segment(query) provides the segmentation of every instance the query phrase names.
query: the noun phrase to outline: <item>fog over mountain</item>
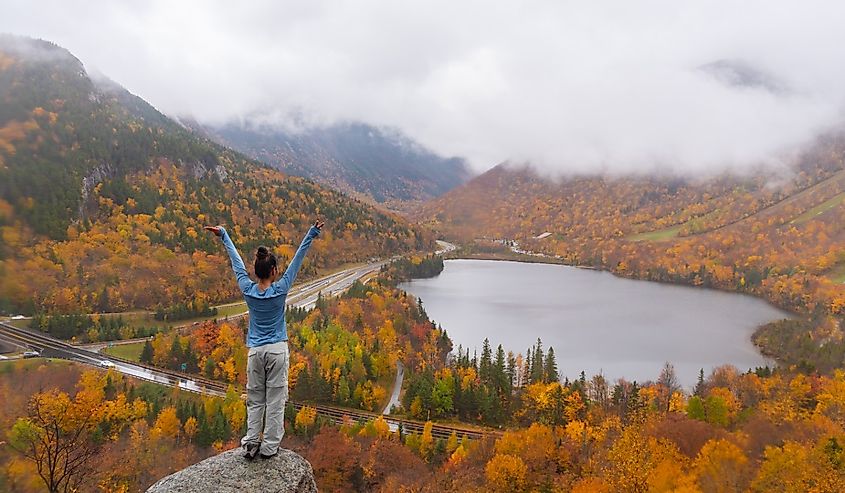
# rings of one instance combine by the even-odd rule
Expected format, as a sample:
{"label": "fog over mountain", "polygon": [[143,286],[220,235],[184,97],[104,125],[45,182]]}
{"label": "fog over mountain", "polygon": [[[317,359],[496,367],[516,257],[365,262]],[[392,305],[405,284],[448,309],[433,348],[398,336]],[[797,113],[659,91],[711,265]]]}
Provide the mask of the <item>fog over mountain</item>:
{"label": "fog over mountain", "polygon": [[819,133],[841,125],[845,101],[845,33],[845,2],[821,1],[678,2],[667,0],[632,2],[519,2],[373,1],[251,2],[248,7],[233,2],[93,1],[85,4],[44,0],[6,0],[0,18],[0,30],[54,41],[170,115],[189,115],[210,124],[247,120],[294,130],[351,121],[396,128],[442,156],[465,156],[478,171],[505,160],[530,162],[543,169],[561,172],[638,171],[714,172],[783,161]]}

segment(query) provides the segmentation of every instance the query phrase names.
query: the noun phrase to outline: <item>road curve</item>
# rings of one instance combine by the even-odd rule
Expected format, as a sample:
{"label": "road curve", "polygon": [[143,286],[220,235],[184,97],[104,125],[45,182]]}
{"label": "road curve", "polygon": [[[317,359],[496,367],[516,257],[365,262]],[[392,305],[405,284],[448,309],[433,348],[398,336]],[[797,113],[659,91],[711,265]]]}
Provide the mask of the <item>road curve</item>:
{"label": "road curve", "polygon": [[391,414],[391,410],[394,406],[399,407],[400,405],[400,397],[404,375],[404,367],[401,361],[397,361],[397,371],[390,399],[382,412],[383,415],[387,415]]}
{"label": "road curve", "polygon": [[[103,368],[109,367],[132,377],[204,395],[222,397],[226,395],[229,385],[202,377],[151,366],[97,353],[81,346],[76,346],[35,331],[18,328],[0,321],[0,337],[7,343],[38,350],[42,356],[65,359]],[[300,307],[312,307],[320,293],[327,296],[333,296],[346,290],[357,280],[380,269],[387,261],[383,261],[349,269],[306,283],[291,291],[289,305]],[[350,420],[361,423],[371,421],[389,412],[393,404],[398,404],[405,368],[397,361],[397,373],[390,401],[382,414],[341,407],[290,401],[295,411],[306,405],[316,409],[318,415],[336,424],[341,424]],[[473,439],[501,436],[501,432],[451,424],[434,424],[432,430],[433,437],[445,439],[453,433]],[[393,431],[401,429],[406,433],[421,433],[426,422],[384,416]],[[246,312],[227,318],[231,319],[245,316]],[[181,330],[195,325],[191,324],[177,329]],[[142,338],[132,342],[146,340]]]}

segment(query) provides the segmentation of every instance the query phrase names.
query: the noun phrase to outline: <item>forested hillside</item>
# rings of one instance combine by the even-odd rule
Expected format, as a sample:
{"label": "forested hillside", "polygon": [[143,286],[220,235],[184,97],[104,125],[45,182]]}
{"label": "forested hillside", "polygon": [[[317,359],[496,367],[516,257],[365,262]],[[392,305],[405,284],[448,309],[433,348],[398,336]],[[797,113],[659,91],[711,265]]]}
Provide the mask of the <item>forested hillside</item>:
{"label": "forested hillside", "polygon": [[311,128],[297,133],[245,124],[231,124],[207,130],[210,134],[223,143],[293,175],[307,177],[354,195],[359,195],[390,206],[401,206],[401,202],[426,200],[441,195],[464,182],[470,174],[462,159],[441,157],[429,151],[396,130],[379,129],[362,123],[345,123],[322,128]]}
{"label": "forested hillside", "polygon": [[200,229],[205,224],[225,224],[246,258],[258,244],[272,245],[283,258],[290,257],[310,223],[319,216],[329,225],[304,265],[303,274],[312,275],[319,269],[430,246],[433,238],[399,219],[305,179],[285,175],[190,132],[111,81],[89,77],[81,62],[64,49],[47,42],[3,35],[0,44],[0,311],[117,311],[132,308],[166,308],[189,299],[212,303],[232,299],[236,293],[228,273],[222,248]]}
{"label": "forested hillside", "polygon": [[[467,243],[479,238],[516,240],[522,249],[558,256],[568,263],[598,267],[624,276],[732,290],[760,295],[789,310],[821,317],[812,338],[817,346],[842,339],[837,319],[823,324],[825,315],[839,317],[845,308],[845,183],[845,137],[833,133],[818,140],[784,169],[761,168],[751,175],[724,175],[707,179],[638,176],[545,178],[526,167],[501,165],[427,205],[419,217],[438,230]],[[800,340],[785,341],[806,332],[792,330],[789,335],[780,334],[775,354]]]}

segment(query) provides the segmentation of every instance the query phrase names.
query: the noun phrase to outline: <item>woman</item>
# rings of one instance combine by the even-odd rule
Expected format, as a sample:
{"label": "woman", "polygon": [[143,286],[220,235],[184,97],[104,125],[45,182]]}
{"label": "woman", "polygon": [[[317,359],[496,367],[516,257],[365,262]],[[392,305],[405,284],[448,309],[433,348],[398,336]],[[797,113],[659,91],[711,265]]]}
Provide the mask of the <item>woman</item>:
{"label": "woman", "polygon": [[246,459],[254,459],[259,453],[262,458],[270,458],[277,454],[280,441],[284,433],[283,419],[285,406],[288,395],[288,372],[289,364],[285,315],[285,302],[304,257],[312,242],[320,233],[324,223],[318,220],[308,231],[285,272],[279,280],[274,282],[278,272],[276,257],[265,247],[259,247],[256,253],[254,267],[257,283],[250,279],[243,261],[224,228],[220,226],[203,228],[221,238],[230,258],[236,278],[249,310],[247,382],[247,434],[241,441]]}

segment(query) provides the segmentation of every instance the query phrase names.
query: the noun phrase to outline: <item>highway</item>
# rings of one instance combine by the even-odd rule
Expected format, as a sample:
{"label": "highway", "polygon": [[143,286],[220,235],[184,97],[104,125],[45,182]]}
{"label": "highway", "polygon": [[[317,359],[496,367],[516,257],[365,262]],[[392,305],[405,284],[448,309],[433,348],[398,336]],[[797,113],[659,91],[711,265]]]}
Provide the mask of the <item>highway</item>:
{"label": "highway", "polygon": [[[111,368],[131,377],[200,394],[221,397],[226,395],[228,384],[193,375],[126,360],[97,352],[103,345],[76,346],[35,331],[18,328],[0,321],[0,340],[7,344],[39,351],[42,357],[66,359],[106,369]],[[312,308],[320,292],[327,296],[337,295],[350,287],[353,282],[379,270],[386,260],[344,270],[304,284],[292,290],[288,297],[289,305]],[[336,424],[341,424],[350,420],[363,423],[374,420],[383,414],[339,407],[290,401],[296,411],[305,405],[316,408],[318,415]],[[448,438],[453,431],[460,437],[464,435],[471,439],[479,439],[485,436],[499,436],[500,432],[449,424],[434,424],[432,432],[436,438]],[[425,423],[420,421],[384,416],[392,430],[402,429],[406,433],[421,433]],[[401,382],[403,373],[401,364],[397,372],[397,381]],[[229,316],[229,320],[246,316],[248,312]],[[399,389],[394,389],[391,404],[397,399]],[[197,322],[177,329],[181,330],[194,326]],[[115,341],[123,344],[127,341]]]}
{"label": "highway", "polygon": [[[347,290],[355,281],[363,278],[372,273],[378,272],[388,261],[379,261],[360,266],[349,268],[294,287],[287,296],[287,305],[310,309],[315,305],[318,296],[335,296]],[[151,338],[145,337],[115,341],[101,342],[78,345],[96,353],[109,346],[132,344],[144,341]],[[248,312],[243,301],[220,306],[243,305],[244,309],[242,312],[218,318],[229,321],[236,321],[247,316]],[[202,323],[203,322],[192,322],[175,326],[173,330],[186,331]]]}

